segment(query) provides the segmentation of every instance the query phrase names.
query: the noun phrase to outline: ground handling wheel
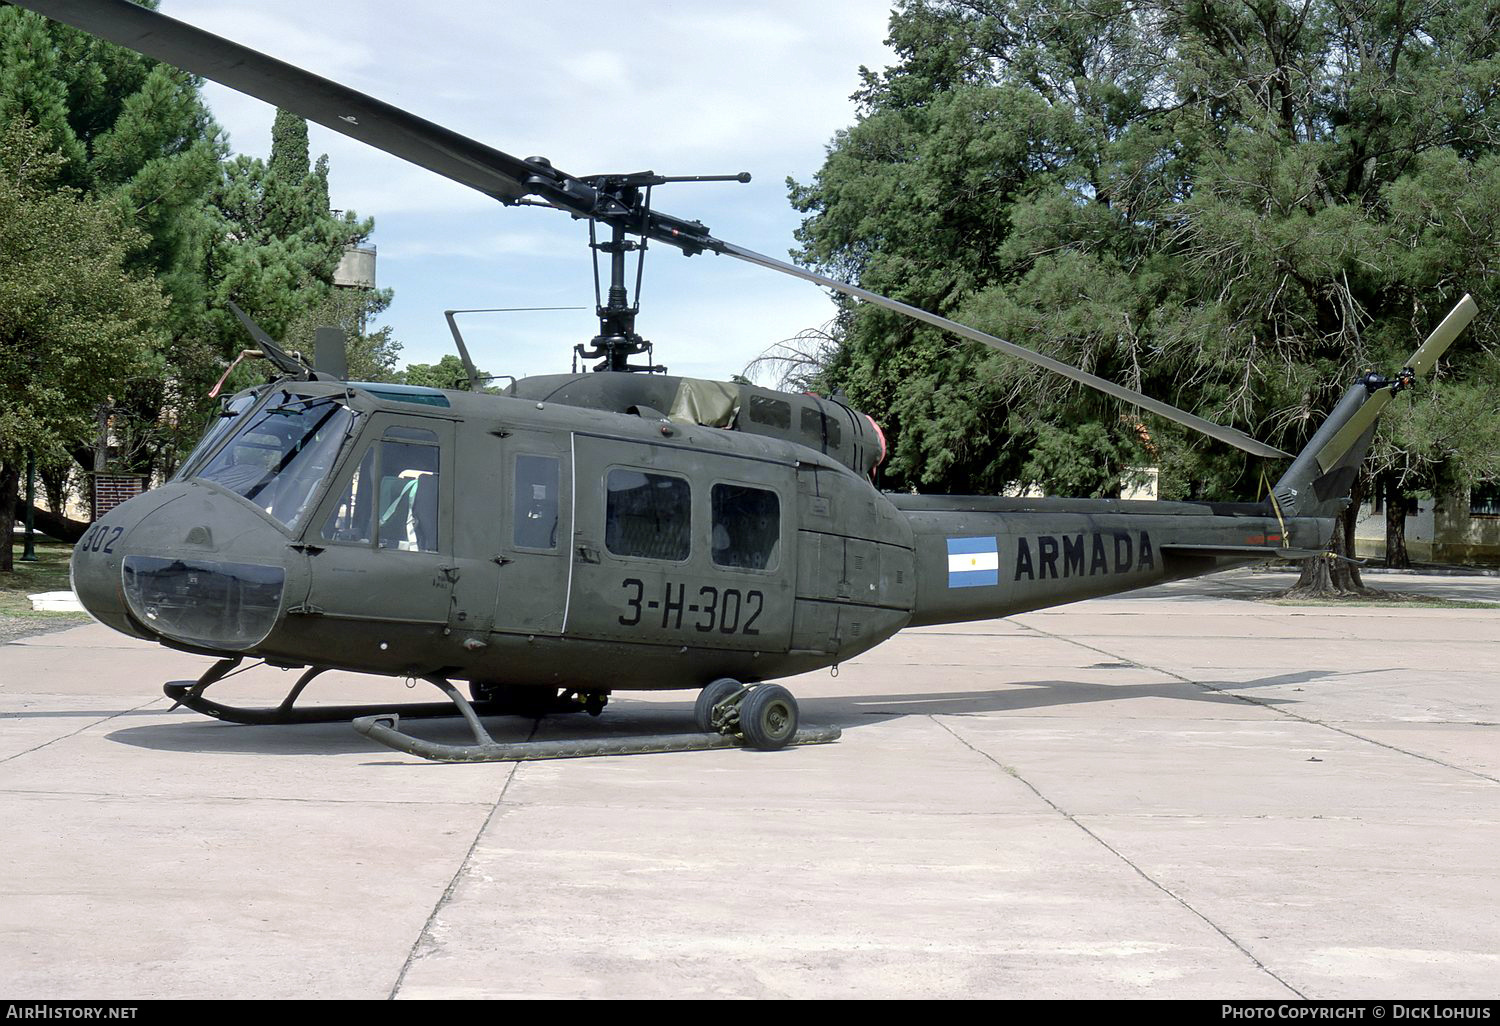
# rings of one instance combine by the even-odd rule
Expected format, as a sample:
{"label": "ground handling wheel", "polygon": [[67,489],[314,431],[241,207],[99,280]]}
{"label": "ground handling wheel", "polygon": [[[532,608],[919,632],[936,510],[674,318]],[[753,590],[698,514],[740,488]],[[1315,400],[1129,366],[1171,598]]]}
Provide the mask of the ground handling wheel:
{"label": "ground handling wheel", "polygon": [[694,712],[695,723],[699,731],[707,733],[720,732],[725,718],[724,714],[727,710],[721,712],[716,722],[714,715],[715,707],[745,689],[745,685],[731,678],[719,678],[703,688],[696,702]]}
{"label": "ground handling wheel", "polygon": [[797,702],[790,692],[780,685],[762,684],[752,689],[739,705],[739,726],[747,745],[762,750],[777,750],[786,745],[797,732],[799,714]]}

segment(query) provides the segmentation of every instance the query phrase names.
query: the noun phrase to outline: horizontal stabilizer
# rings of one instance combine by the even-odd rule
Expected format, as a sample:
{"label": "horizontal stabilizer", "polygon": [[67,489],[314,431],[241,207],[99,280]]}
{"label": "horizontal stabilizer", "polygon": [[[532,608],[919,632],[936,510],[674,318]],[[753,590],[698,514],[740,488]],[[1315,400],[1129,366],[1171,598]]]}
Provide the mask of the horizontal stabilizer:
{"label": "horizontal stabilizer", "polygon": [[1238,559],[1272,559],[1276,558],[1296,560],[1324,556],[1325,550],[1248,545],[1218,545],[1166,544],[1160,546],[1160,551],[1174,555]]}

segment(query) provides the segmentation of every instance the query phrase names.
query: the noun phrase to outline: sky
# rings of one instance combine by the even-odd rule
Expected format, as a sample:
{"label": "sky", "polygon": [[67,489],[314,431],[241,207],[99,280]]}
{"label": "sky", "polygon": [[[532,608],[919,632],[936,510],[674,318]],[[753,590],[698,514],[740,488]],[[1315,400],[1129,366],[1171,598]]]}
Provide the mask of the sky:
{"label": "sky", "polygon": [[[885,68],[892,56],[884,44],[890,5],[882,0],[770,0],[697,3],[644,0],[626,4],[578,0],[563,4],[441,0],[420,4],[390,0],[268,0],[230,4],[219,0],[162,0],[160,11],[351,87],[518,157],[542,155],[573,175],[648,170],[667,175],[751,173],[752,182],[658,186],[653,205],[664,213],[705,222],[716,237],[785,260],[802,216],[788,202],[786,180],[810,181],[836,132],[853,124],[860,67]],[[508,207],[430,172],[312,124],[312,155],[329,154],[332,206],[375,218],[378,285],[395,289],[395,300],[383,318],[404,347],[399,363],[432,362],[455,350],[442,313],[449,308],[584,306],[584,310],[459,316],[474,361],[488,373],[522,375],[569,371],[573,346],[597,333],[586,224],[554,210]],[[808,283],[710,253],[691,258],[657,245],[647,255],[638,328],[673,374],[722,379],[739,372],[773,344],[828,321],[835,309],[824,291]],[[267,157],[274,108],[209,82],[205,97],[235,152]]]}

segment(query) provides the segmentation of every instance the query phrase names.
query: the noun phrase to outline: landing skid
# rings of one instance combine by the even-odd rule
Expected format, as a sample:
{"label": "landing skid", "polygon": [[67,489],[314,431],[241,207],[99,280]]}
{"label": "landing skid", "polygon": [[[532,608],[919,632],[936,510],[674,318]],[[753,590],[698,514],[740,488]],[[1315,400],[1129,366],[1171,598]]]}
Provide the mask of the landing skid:
{"label": "landing skid", "polygon": [[[218,662],[197,681],[178,681],[166,683],[163,688],[165,695],[177,705],[216,719],[248,725],[279,725],[342,722],[383,710],[389,706],[351,705],[296,708],[294,703],[310,682],[328,668],[313,667],[302,674],[278,707],[249,708],[225,705],[203,697],[203,692],[211,685],[228,676],[241,658],[228,658]],[[402,714],[414,718],[451,717],[457,712],[449,703],[419,703],[402,709]]]}
{"label": "landing skid", "polygon": [[[737,733],[738,713],[733,712],[751,690],[724,680],[725,690],[708,695],[715,707],[723,697],[725,714],[712,721],[718,732],[497,743],[484,728],[472,704],[446,679],[435,675],[422,678],[442,690],[450,702],[405,705],[397,714],[385,706],[321,706],[299,709],[294,705],[309,683],[328,667],[311,667],[300,676],[278,707],[241,708],[215,702],[203,696],[208,687],[231,675],[243,657],[220,659],[196,681],[177,681],[164,684],[164,693],[178,705],[220,720],[249,725],[284,725],[350,721],[358,733],[388,748],[438,762],[506,762],[696,751],[743,747],[771,747]],[[449,717],[461,714],[475,737],[473,744],[442,744],[418,738],[399,730],[399,719]],[[773,746],[784,747],[829,743],[841,737],[839,728],[795,729],[795,711],[790,722],[796,732]],[[564,695],[555,700],[557,712],[584,710],[598,715],[595,708]],[[483,702],[479,707],[488,714],[508,711]]]}
{"label": "landing skid", "polygon": [[[360,717],[352,723],[356,731],[376,742],[392,749],[433,761],[466,763],[527,761],[619,755],[650,754],[749,747],[741,736],[721,733],[698,733],[517,742],[496,742],[485,729],[471,705],[452,684],[439,677],[424,678],[447,694],[466,721],[476,741],[472,744],[442,744],[415,737],[398,729],[401,714],[389,713]],[[842,736],[838,727],[814,730],[799,730],[781,746],[830,743]]]}
{"label": "landing skid", "polygon": [[[390,705],[337,705],[296,708],[295,703],[310,682],[329,667],[312,667],[300,676],[279,706],[256,708],[239,707],[218,703],[203,696],[205,689],[230,675],[242,657],[230,657],[219,661],[196,681],[175,681],[164,684],[164,692],[174,703],[213,718],[248,725],[280,725],[343,722],[387,711]],[[415,719],[459,716],[460,710],[448,702],[405,704],[400,715]],[[513,710],[500,704],[481,703],[481,708],[493,715],[573,711],[574,707],[559,702],[544,708],[539,704],[525,710]]]}
{"label": "landing skid", "polygon": [[[476,732],[476,743],[456,745],[434,743],[399,731],[399,717],[393,713],[355,719],[353,727],[369,739],[392,749],[433,761],[458,763],[509,762],[697,751],[748,747],[740,737],[702,733],[520,742],[496,742],[483,731]],[[800,730],[785,746],[832,743],[842,735],[838,728]]]}

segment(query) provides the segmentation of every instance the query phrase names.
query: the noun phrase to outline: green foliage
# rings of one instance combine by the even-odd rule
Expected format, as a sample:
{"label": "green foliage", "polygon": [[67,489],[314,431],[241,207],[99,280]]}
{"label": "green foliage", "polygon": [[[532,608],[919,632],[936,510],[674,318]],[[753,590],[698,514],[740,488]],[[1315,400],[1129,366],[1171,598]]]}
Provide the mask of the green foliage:
{"label": "green foliage", "polygon": [[370,331],[370,323],[389,306],[392,296],[391,290],[340,287],[330,290],[323,300],[294,318],[284,331],[283,341],[289,348],[308,354],[314,353],[316,330],[323,326],[338,326],[345,335],[349,380],[376,382],[395,382],[400,374],[394,367],[403,345],[394,339],[389,325]]}
{"label": "green foliage", "polygon": [[396,376],[398,382],[411,385],[453,390],[470,390],[469,378],[461,360],[454,354],[444,354],[436,364],[408,364],[403,372]]}
{"label": "green foliage", "polygon": [[[27,11],[0,6],[0,129],[22,118],[35,125],[43,149],[59,154],[55,182],[109,203],[140,237],[126,255],[129,271],[152,274],[169,300],[165,331],[156,342],[155,374],[133,376],[112,394],[123,463],[136,470],[169,470],[194,441],[211,410],[205,394],[248,339],[226,305],[232,298],[290,346],[309,350],[317,324],[338,323],[351,335],[351,365],[377,378],[391,375],[399,347],[388,330],[369,327],[390,300],[389,291],[352,294],[333,289],[331,277],[346,244],[366,239],[374,223],[329,211],[326,157],[311,163],[305,122],[279,111],[269,161],[227,157],[227,147],[191,76]],[[61,445],[86,462],[93,428]],[[230,387],[264,377],[264,367],[239,370]]]}
{"label": "green foliage", "polygon": [[[166,334],[157,342],[158,374],[131,378],[113,398],[130,465],[149,466],[172,431],[161,410],[182,406],[179,382],[213,375],[193,369],[218,357],[201,317],[207,295],[201,264],[211,228],[205,216],[207,193],[217,177],[222,143],[191,77],[26,11],[0,7],[0,128],[24,120],[36,125],[41,147],[61,156],[55,184],[80,190],[115,207],[124,222],[143,236],[127,255],[130,271],[153,274],[169,301]],[[81,458],[88,446],[84,437],[67,442]]]}
{"label": "green foliage", "polygon": [[[19,475],[28,453],[52,466],[66,458],[71,441],[91,431],[98,406],[161,374],[160,350],[167,319],[167,302],[152,275],[130,269],[131,257],[147,240],[108,202],[57,186],[57,177],[66,172],[66,157],[49,152],[44,132],[17,118],[0,131],[0,523],[12,523]],[[9,529],[0,543],[0,569],[11,570],[11,542]]]}
{"label": "green foliage", "polygon": [[[825,271],[1042,351],[1295,451],[1358,369],[1394,370],[1459,294],[1472,291],[1485,314],[1442,366],[1443,385],[1398,403],[1383,423],[1375,460],[1425,482],[1447,463],[1484,477],[1500,476],[1500,452],[1476,433],[1435,430],[1500,399],[1479,353],[1493,343],[1500,302],[1500,178],[1496,178],[1500,52],[1493,5],[1477,0],[1422,6],[1393,1],[1173,0],[1147,6],[1112,0],[905,0],[890,21],[896,65],[864,76],[857,122],[836,137],[823,167],[808,185],[790,183],[792,202],[805,213],[799,258]],[[881,419],[893,444],[887,484],[944,491],[992,491],[1031,482],[1055,492],[1107,493],[1119,483],[1115,468],[1148,437],[1165,496],[1229,497],[1254,486],[1262,470],[1248,459],[992,353],[872,308],[844,305],[835,330],[841,346],[822,366],[822,378]]]}
{"label": "green foliage", "polygon": [[16,462],[28,451],[47,461],[65,453],[68,439],[94,424],[94,409],[137,380],[155,375],[160,365],[158,353],[167,304],[152,276],[129,270],[130,255],[146,242],[144,235],[123,220],[114,205],[55,185],[65,167],[63,159],[47,152],[42,132],[17,119],[0,135],[0,460]]}
{"label": "green foliage", "polygon": [[1037,440],[1030,457],[1021,472],[1021,483],[1035,485],[1071,496],[1097,498],[1118,497],[1125,486],[1139,483],[1145,478],[1138,469],[1146,459],[1142,446],[1111,432],[1098,422],[1089,422],[1067,429],[1042,424],[1037,433]]}

